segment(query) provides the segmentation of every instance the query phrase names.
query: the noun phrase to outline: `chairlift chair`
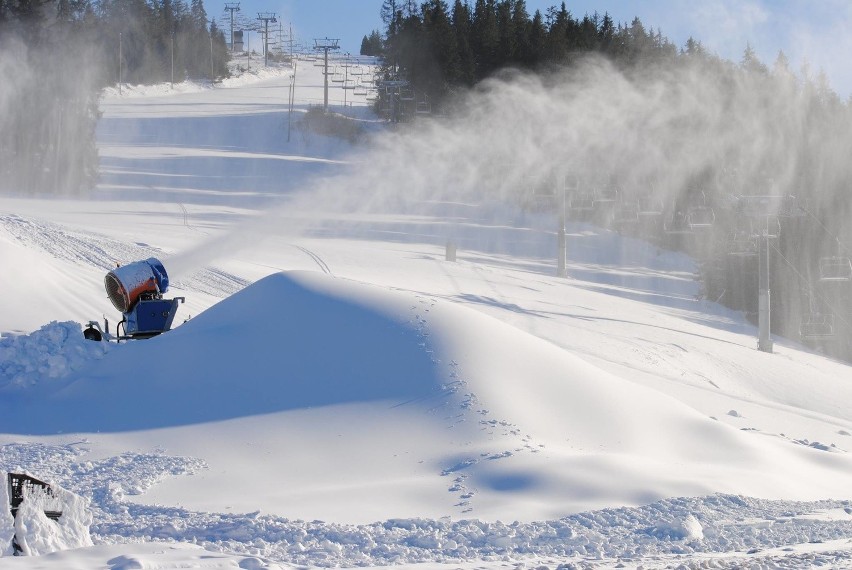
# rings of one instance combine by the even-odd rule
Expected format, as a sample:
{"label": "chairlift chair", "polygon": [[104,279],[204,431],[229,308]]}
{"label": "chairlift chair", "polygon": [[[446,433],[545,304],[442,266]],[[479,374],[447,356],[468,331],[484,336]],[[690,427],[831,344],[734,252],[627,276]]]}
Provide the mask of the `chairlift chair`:
{"label": "chairlift chair", "polygon": [[760,218],[768,216],[779,216],[790,215],[792,203],[788,196],[774,195],[744,195],[737,197],[738,207],[739,212],[748,217],[755,217]]}
{"label": "chairlift chair", "polygon": [[688,214],[680,210],[673,210],[665,219],[663,223],[663,229],[666,234],[690,234],[694,233],[694,229],[690,224]]}
{"label": "chairlift chair", "polygon": [[415,111],[418,114],[425,115],[431,113],[431,103],[430,103],[427,95],[424,95],[423,99],[416,102],[416,106]]}
{"label": "chairlift chair", "polygon": [[596,188],[594,192],[594,200],[595,204],[612,204],[619,200],[619,192],[617,188],[610,186],[602,187]]}
{"label": "chairlift chair", "polygon": [[563,181],[564,188],[566,192],[573,194],[579,192],[581,183],[578,175],[571,173],[569,173],[564,176]]}
{"label": "chairlift chair", "polygon": [[580,213],[593,211],[595,207],[594,194],[587,192],[578,192],[571,195],[568,201],[568,209],[573,212]]}
{"label": "chairlift chair", "polygon": [[689,209],[687,213],[687,223],[691,230],[697,230],[712,228],[715,223],[715,212],[712,208],[705,206],[697,206]]}
{"label": "chairlift chair", "polygon": [[740,233],[736,233],[729,237],[727,251],[728,255],[736,257],[753,257],[758,255],[759,248],[757,238],[757,236]]}
{"label": "chairlift chair", "polygon": [[639,223],[638,203],[633,201],[623,201],[616,204],[613,221],[617,224],[622,225],[628,225]]}
{"label": "chairlift chair", "polygon": [[835,337],[835,320],[833,314],[820,313],[811,311],[802,320],[800,327],[800,335],[803,340],[817,340]]}
{"label": "chairlift chair", "polygon": [[849,257],[834,256],[821,258],[819,264],[820,282],[827,282],[832,281],[835,282],[847,282],[852,281],[852,261]]}
{"label": "chairlift chair", "polygon": [[664,211],[664,206],[662,201],[650,196],[643,196],[638,199],[638,215],[641,217],[661,216]]}

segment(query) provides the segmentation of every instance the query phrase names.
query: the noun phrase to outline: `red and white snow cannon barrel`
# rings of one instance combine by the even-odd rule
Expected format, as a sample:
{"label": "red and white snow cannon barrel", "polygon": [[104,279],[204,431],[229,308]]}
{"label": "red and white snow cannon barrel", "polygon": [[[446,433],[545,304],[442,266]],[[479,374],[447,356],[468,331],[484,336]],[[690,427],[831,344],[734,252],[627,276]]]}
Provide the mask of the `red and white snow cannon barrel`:
{"label": "red and white snow cannon barrel", "polygon": [[[168,290],[169,282],[168,275],[162,263],[156,257],[117,267],[105,276],[104,283],[107,294],[114,307],[123,314],[123,319],[117,324],[115,340],[123,340],[133,338],[149,338],[170,330],[179,303],[184,302],[184,298],[163,299],[161,295]],[[89,328],[84,331],[84,337],[94,340],[102,340],[103,332],[97,322],[89,322]],[[108,337],[108,324],[105,320],[106,333]]]}
{"label": "red and white snow cannon barrel", "polygon": [[163,264],[154,257],[149,259],[132,263],[118,267],[107,274],[104,279],[105,288],[108,296],[113,305],[118,311],[125,313],[129,312],[141,297],[147,297],[160,296],[168,290],[169,279]]}

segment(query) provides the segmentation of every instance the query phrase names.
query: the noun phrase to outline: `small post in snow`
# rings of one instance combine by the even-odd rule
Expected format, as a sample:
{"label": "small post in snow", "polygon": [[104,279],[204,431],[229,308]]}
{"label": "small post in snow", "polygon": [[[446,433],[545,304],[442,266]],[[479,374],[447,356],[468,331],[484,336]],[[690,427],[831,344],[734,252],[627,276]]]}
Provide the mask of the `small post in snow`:
{"label": "small post in snow", "polygon": [[759,252],[762,254],[758,256],[759,262],[759,297],[758,302],[759,316],[759,323],[758,350],[771,353],[773,350],[773,343],[771,337],[771,323],[770,268],[770,237],[768,227],[768,215],[767,222],[764,232],[763,238],[760,242]]}
{"label": "small post in snow", "polygon": [[557,276],[562,278],[567,277],[567,247],[566,222],[566,195],[565,180],[560,175],[556,175],[556,182],[555,195],[561,191],[561,199],[558,234],[557,272]]}

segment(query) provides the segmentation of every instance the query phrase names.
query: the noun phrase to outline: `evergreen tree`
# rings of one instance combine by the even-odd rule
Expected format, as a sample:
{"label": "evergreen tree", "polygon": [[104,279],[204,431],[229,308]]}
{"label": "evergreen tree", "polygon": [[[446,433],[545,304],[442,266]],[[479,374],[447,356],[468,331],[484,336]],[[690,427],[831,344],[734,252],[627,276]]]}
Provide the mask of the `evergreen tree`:
{"label": "evergreen tree", "polygon": [[553,7],[549,8],[547,19],[549,23],[548,25],[547,48],[548,56],[551,61],[564,61],[569,51],[578,47],[579,40],[574,31],[572,24],[572,19],[563,1],[559,9]]}
{"label": "evergreen tree", "polygon": [[605,53],[614,55],[618,55],[620,50],[617,49],[617,43],[615,37],[616,28],[614,23],[608,12],[606,12],[601,22],[600,28],[598,32],[598,42],[600,50]]}
{"label": "evergreen tree", "polygon": [[514,27],[514,22],[512,18],[512,8],[510,0],[501,0],[495,5],[496,13],[496,22],[498,39],[496,57],[495,62],[497,66],[514,63],[517,59],[517,39]]}
{"label": "evergreen tree", "polygon": [[765,65],[760,61],[755,52],[749,43],[747,43],[742,59],[739,66],[747,73],[766,74],[768,71]]}
{"label": "evergreen tree", "polygon": [[536,60],[532,53],[530,36],[532,25],[527,9],[525,0],[515,0],[512,9],[512,26],[515,36],[514,42],[515,46],[515,61],[525,66],[531,66],[535,64]]}
{"label": "evergreen tree", "polygon": [[445,0],[429,0],[422,5],[423,23],[423,35],[425,43],[428,48],[430,57],[424,58],[423,65],[420,76],[421,86],[432,98],[440,98],[448,91],[450,84],[459,84],[461,73],[455,34],[452,28]]}
{"label": "evergreen tree", "polygon": [[544,60],[547,40],[547,31],[544,24],[544,20],[540,11],[536,9],[529,27],[529,48],[527,65],[536,65]]}
{"label": "evergreen tree", "polygon": [[476,59],[476,76],[480,79],[490,75],[498,66],[499,33],[497,23],[494,0],[477,0],[474,9],[471,32],[473,48]]}
{"label": "evergreen tree", "polygon": [[472,17],[469,6],[461,0],[455,0],[452,13],[452,28],[455,35],[456,48],[458,53],[458,80],[459,84],[468,86],[473,85],[475,79],[476,67],[473,50],[471,46]]}
{"label": "evergreen tree", "polygon": [[363,41],[362,39],[360,54],[368,56],[378,56],[382,54],[383,44],[381,36],[378,30],[373,30],[369,36],[364,36]]}

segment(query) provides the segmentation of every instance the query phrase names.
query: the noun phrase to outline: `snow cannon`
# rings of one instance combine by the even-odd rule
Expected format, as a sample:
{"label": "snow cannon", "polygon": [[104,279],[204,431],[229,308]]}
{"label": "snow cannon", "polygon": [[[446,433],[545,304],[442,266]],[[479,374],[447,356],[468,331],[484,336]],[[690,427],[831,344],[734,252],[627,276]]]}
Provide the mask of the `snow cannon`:
{"label": "snow cannon", "polygon": [[[105,276],[104,285],[108,296],[114,307],[122,313],[123,318],[116,326],[114,340],[149,338],[170,330],[179,303],[184,302],[185,298],[163,299],[162,295],[168,290],[169,282],[168,275],[162,263],[156,257],[117,267]],[[83,336],[91,340],[103,340],[104,335],[109,337],[109,324],[105,318],[103,330],[96,321],[91,321]]]}

